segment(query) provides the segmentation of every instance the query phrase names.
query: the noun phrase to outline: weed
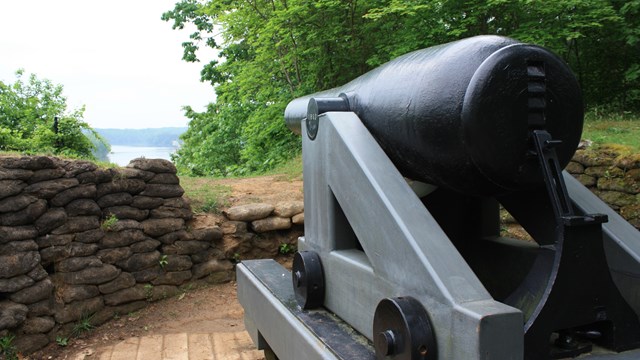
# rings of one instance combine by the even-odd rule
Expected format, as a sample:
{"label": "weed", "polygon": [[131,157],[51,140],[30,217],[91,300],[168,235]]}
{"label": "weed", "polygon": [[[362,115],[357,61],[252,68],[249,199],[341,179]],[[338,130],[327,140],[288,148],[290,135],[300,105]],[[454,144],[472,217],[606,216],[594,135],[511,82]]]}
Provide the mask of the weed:
{"label": "weed", "polygon": [[280,254],[285,255],[289,254],[295,251],[295,247],[290,244],[286,243],[280,243],[279,247],[278,249]]}
{"label": "weed", "polygon": [[168,263],[168,256],[163,254],[159,260],[159,264],[164,270],[164,268]]}
{"label": "weed", "polygon": [[0,338],[0,358],[8,360],[18,360],[17,350],[13,344],[13,341],[15,337],[14,335],[6,335]]}
{"label": "weed", "polygon": [[191,204],[192,210],[196,213],[208,212],[213,213],[218,213],[223,208],[228,206],[229,202],[228,198],[231,193],[231,186],[216,184],[216,178],[210,178],[181,176],[181,184],[185,191],[186,196],[191,200]]}
{"label": "weed", "polygon": [[153,298],[153,288],[154,288],[152,284],[146,284],[145,286],[144,284],[144,289],[146,300],[150,302]]}
{"label": "weed", "polygon": [[72,330],[72,335],[74,336],[78,336],[93,329],[95,327],[94,326],[91,322],[93,315],[84,314],[74,326]]}
{"label": "weed", "polygon": [[101,225],[101,229],[105,231],[112,231],[114,227],[117,223],[119,219],[113,214],[112,214],[103,220],[103,221]]}
{"label": "weed", "polygon": [[219,201],[216,197],[211,199],[207,199],[201,207],[201,211],[206,213],[210,213],[219,214],[221,211]]}
{"label": "weed", "polygon": [[240,254],[238,253],[234,253],[232,258],[233,262],[238,263],[240,262],[241,258],[240,259]]}
{"label": "weed", "polygon": [[58,336],[57,338],[56,336],[56,342],[58,346],[65,347],[68,345],[68,340],[70,340],[66,337],[62,337]]}

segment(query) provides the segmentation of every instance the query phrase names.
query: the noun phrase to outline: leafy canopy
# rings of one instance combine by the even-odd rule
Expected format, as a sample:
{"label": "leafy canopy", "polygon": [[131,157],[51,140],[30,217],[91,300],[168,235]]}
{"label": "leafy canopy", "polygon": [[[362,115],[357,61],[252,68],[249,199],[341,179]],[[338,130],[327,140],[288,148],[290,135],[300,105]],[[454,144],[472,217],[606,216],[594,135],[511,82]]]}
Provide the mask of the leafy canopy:
{"label": "leafy canopy", "polygon": [[92,152],[96,147],[83,132],[91,132],[100,143],[108,147],[83,119],[84,107],[70,111],[67,110],[66,98],[62,94],[64,86],[53,84],[49,79],[39,80],[35,74],[31,74],[26,81],[23,80],[24,70],[17,70],[14,84],[6,84],[0,80],[0,151],[15,151],[27,153],[49,153],[73,157],[94,158]]}
{"label": "leafy canopy", "polygon": [[288,102],[296,97],[341,85],[381,64],[407,52],[480,34],[497,34],[548,47],[570,64],[582,85],[587,103],[591,107],[604,105],[621,110],[640,110],[640,0],[625,1],[619,0],[371,0],[182,0],[161,16],[163,20],[171,22],[174,29],[192,28],[193,32],[182,44],[184,61],[199,62],[199,49],[207,47],[217,50],[220,57],[203,63],[201,79],[216,87],[217,101],[200,114],[187,107],[186,115],[191,121],[175,160],[181,171],[197,175],[224,175],[263,171],[294,156],[299,150],[299,139],[287,130],[282,119],[282,112]]}

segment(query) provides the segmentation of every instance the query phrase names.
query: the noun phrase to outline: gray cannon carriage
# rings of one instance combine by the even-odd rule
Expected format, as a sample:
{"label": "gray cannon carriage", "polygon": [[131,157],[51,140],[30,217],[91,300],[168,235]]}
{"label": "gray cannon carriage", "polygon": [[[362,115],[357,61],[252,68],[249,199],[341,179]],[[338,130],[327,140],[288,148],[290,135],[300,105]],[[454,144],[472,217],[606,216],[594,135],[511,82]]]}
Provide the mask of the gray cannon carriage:
{"label": "gray cannon carriage", "polygon": [[[444,359],[448,360],[585,358],[590,359],[640,359],[640,287],[640,233],[563,170],[578,146],[583,124],[583,102],[577,81],[563,61],[546,49],[497,36],[480,36],[414,52],[391,61],[341,87],[294,100],[284,112],[288,126],[303,137],[305,225],[291,273],[272,260],[244,261],[237,266],[238,297],[245,310],[245,324],[254,342],[271,359],[293,360],[318,359]],[[499,205],[511,213],[535,241],[500,237]]]}

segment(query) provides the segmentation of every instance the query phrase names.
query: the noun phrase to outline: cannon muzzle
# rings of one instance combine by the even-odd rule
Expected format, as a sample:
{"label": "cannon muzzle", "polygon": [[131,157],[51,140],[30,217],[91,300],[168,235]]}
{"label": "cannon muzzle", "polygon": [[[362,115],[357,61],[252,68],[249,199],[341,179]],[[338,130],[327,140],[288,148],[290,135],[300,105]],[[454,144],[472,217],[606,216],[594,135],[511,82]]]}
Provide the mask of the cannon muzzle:
{"label": "cannon muzzle", "polygon": [[[355,112],[404,176],[472,195],[493,195],[540,186],[544,183],[536,157],[532,155],[532,131],[545,129],[553,138],[559,163],[563,168],[569,162],[580,140],[583,121],[583,103],[578,82],[569,68],[560,58],[544,48],[497,36],[479,36],[409,53],[385,64],[340,87],[296,99],[289,103],[285,111],[286,124],[296,133],[301,133],[301,120],[307,118],[311,108],[311,118],[327,111],[350,111]],[[308,136],[315,137],[315,121],[307,121]]]}

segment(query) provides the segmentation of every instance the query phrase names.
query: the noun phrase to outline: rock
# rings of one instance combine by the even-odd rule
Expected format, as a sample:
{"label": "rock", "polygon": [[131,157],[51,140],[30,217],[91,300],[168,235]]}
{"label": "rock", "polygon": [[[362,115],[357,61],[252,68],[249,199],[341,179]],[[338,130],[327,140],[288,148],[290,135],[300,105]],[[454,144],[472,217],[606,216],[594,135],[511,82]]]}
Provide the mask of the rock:
{"label": "rock", "polygon": [[54,208],[50,209],[35,221],[35,226],[41,236],[42,235],[48,233],[54,229],[59,227],[63,225],[67,220],[67,214],[63,208]]}
{"label": "rock", "polygon": [[140,195],[152,197],[170,198],[182,196],[184,192],[183,188],[179,185],[175,184],[147,184],[145,190],[140,193]]}
{"label": "rock", "polygon": [[71,303],[77,301],[88,299],[98,296],[100,293],[96,285],[63,285],[57,287],[56,296],[60,299],[65,303]]}
{"label": "rock", "polygon": [[191,258],[187,255],[167,255],[166,259],[166,263],[164,266],[164,270],[168,272],[182,271],[191,269],[193,265]]}
{"label": "rock", "polygon": [[65,283],[75,285],[83,285],[81,284],[96,285],[105,283],[114,279],[121,273],[121,270],[110,264],[104,264],[99,267],[89,267],[76,272],[62,273],[63,279]]}
{"label": "rock", "polygon": [[87,317],[101,310],[104,306],[102,297],[96,297],[85,300],[77,301],[67,304],[55,311],[55,319],[57,323],[64,324],[79,320],[83,317]]}
{"label": "rock", "polygon": [[291,219],[292,224],[299,225],[305,224],[304,223],[304,213],[299,213],[301,214],[294,215]]}
{"label": "rock", "polygon": [[20,194],[21,195],[11,196],[0,200],[0,213],[13,212],[21,210],[38,200],[36,197],[30,195]]}
{"label": "rock", "polygon": [[183,208],[178,208],[172,207],[162,206],[157,208],[150,211],[149,216],[151,218],[181,218],[187,220],[192,218],[193,214],[191,210]]}
{"label": "rock", "polygon": [[573,175],[583,186],[587,187],[591,187],[595,186],[597,181],[595,177],[583,174],[578,174],[580,175]]}
{"label": "rock", "polygon": [[27,184],[20,180],[0,180],[0,199],[2,199],[19,194],[27,185]]}
{"label": "rock", "polygon": [[102,324],[113,318],[117,315],[124,315],[132,313],[144,308],[148,305],[147,301],[140,300],[125,304],[116,306],[110,306],[106,307],[94,315],[91,321],[97,324]]}
{"label": "rock", "polygon": [[42,266],[47,266],[53,263],[58,262],[71,256],[71,250],[70,245],[66,245],[62,246],[53,246],[45,248],[40,250],[41,260]]}
{"label": "rock", "polygon": [[224,234],[246,233],[248,231],[247,224],[246,222],[240,221],[226,221],[228,222],[223,222],[220,226],[223,233]]}
{"label": "rock", "polygon": [[164,199],[162,206],[163,205],[168,207],[172,207],[189,209],[191,208],[189,202],[183,197],[174,197],[176,198],[172,198]]}
{"label": "rock", "polygon": [[599,178],[597,182],[597,186],[599,190],[606,190],[617,191],[626,193],[634,195],[640,193],[640,182],[637,182],[632,179],[628,178]]}
{"label": "rock", "polygon": [[115,248],[119,247],[128,246],[134,243],[148,239],[148,237],[140,230],[125,230],[118,232],[107,232],[103,238],[99,242],[101,248]]}
{"label": "rock", "polygon": [[109,282],[102,284],[98,286],[100,293],[105,294],[110,294],[119,290],[129,288],[135,285],[136,281],[133,275],[126,272],[122,272],[117,278]]}
{"label": "rock", "polygon": [[78,216],[74,217],[68,217],[67,222],[63,225],[50,232],[55,235],[60,234],[64,234],[84,232],[89,230],[96,229],[100,227],[100,222],[97,216]]}
{"label": "rock", "polygon": [[132,287],[116,291],[116,292],[104,295],[104,301],[106,305],[111,306],[118,305],[135,301],[140,300],[146,299],[147,295],[145,290],[144,285],[140,284]]}
{"label": "rock", "polygon": [[137,208],[142,209],[153,209],[158,207],[164,204],[164,199],[160,197],[153,197],[137,195],[133,197],[133,201],[130,205]]}
{"label": "rock", "polygon": [[25,321],[28,310],[27,306],[22,304],[18,304],[11,301],[6,300],[2,300],[0,303],[0,330],[13,328],[21,324]]}
{"label": "rock", "polygon": [[132,253],[137,253],[150,252],[157,249],[160,245],[160,241],[154,239],[148,238],[148,239],[135,243],[130,246],[130,249],[134,252]]}
{"label": "rock", "polygon": [[140,283],[144,283],[149,282],[155,279],[163,273],[163,271],[158,263],[156,266],[146,269],[139,271],[134,272],[130,273],[135,277],[136,282]]}
{"label": "rock", "polygon": [[41,258],[39,253],[36,251],[15,253],[6,255],[0,255],[0,278],[10,278],[19,275],[27,274],[31,270],[37,265],[39,264]]}
{"label": "rock", "polygon": [[26,275],[35,281],[39,281],[49,276],[49,275],[45,269],[40,265],[38,265]]}
{"label": "rock", "polygon": [[117,169],[122,177],[133,179],[140,179],[146,182],[150,181],[156,174],[154,172],[146,171],[138,169],[126,167],[122,168]]}
{"label": "rock", "polygon": [[151,290],[151,296],[146,299],[153,301],[163,300],[177,295],[181,292],[177,286],[173,285],[158,285],[153,287]]}
{"label": "rock", "polygon": [[37,237],[38,233],[34,226],[22,226],[12,227],[0,226],[0,244],[1,244],[13,241],[25,240],[30,239],[34,239]]}
{"label": "rock", "polygon": [[576,151],[574,155],[572,160],[581,164],[586,167],[597,166],[610,166],[614,165],[615,156],[611,154],[589,150],[583,150],[581,149]]}
{"label": "rock", "polygon": [[52,329],[55,325],[55,320],[48,316],[44,317],[35,317],[27,318],[24,322],[22,327],[22,331],[26,334],[39,334],[46,333]]}
{"label": "rock", "polygon": [[130,247],[115,247],[117,248],[105,249],[99,250],[97,253],[97,257],[104,263],[110,264],[114,264],[119,261],[129,258],[133,253]]}
{"label": "rock", "polygon": [[10,169],[4,168],[0,166],[0,180],[28,180],[32,175],[34,171],[23,169]]}
{"label": "rock", "polygon": [[204,283],[213,284],[217,284],[226,283],[234,280],[235,278],[235,272],[233,271],[222,271],[220,272],[216,272],[209,275],[200,280],[206,282]]}
{"label": "rock", "polygon": [[74,272],[82,270],[89,267],[98,267],[103,265],[102,261],[96,256],[88,256],[86,257],[75,257],[63,260],[59,262],[55,265],[56,272]]}
{"label": "rock", "polygon": [[228,219],[238,221],[251,221],[264,218],[270,215],[274,211],[274,206],[269,204],[263,203],[257,203],[253,204],[243,205],[232,207],[227,210],[222,212],[226,215]]}
{"label": "rock", "polygon": [[24,188],[24,192],[35,196],[41,198],[46,199],[50,199],[59,193],[63,191],[71,188],[78,185],[79,181],[75,178],[63,178],[57,179],[44,181],[32,184]]}
{"label": "rock", "polygon": [[0,254],[12,254],[18,252],[34,251],[38,251],[38,245],[35,241],[31,240],[25,240],[23,241],[16,241],[4,244],[5,245],[0,245]]}
{"label": "rock", "polygon": [[199,264],[193,266],[192,270],[194,279],[200,279],[213,273],[224,271],[228,271],[233,270],[234,266],[230,261],[226,260],[220,260],[215,259]]}
{"label": "rock", "polygon": [[278,230],[282,230],[291,228],[291,218],[273,217],[269,217],[264,219],[256,220],[252,222],[252,227],[256,233],[260,233],[270,231]]}
{"label": "rock", "polygon": [[631,169],[626,172],[626,176],[636,181],[640,181],[640,168],[634,168],[636,169]]}
{"label": "rock", "polygon": [[280,202],[275,205],[274,214],[279,217],[289,218],[304,211],[304,201],[286,201],[284,202]]}
{"label": "rock", "polygon": [[223,233],[219,226],[215,226],[210,228],[205,228],[192,230],[191,232],[193,236],[194,240],[200,241],[211,242],[222,239]]}
{"label": "rock", "polygon": [[45,299],[50,297],[53,289],[53,285],[50,279],[46,278],[40,281],[29,287],[23,289],[10,295],[10,299],[16,303],[27,304],[31,304]]}
{"label": "rock", "polygon": [[23,209],[15,212],[6,213],[0,214],[0,226],[12,226],[27,225],[31,224],[43,214],[47,211],[47,202],[43,199],[39,199],[34,202]]}
{"label": "rock", "polygon": [[50,235],[48,234],[43,236],[36,238],[36,242],[40,249],[45,248],[53,246],[62,246],[70,244],[74,239],[75,235],[71,234],[61,235]]}
{"label": "rock", "polygon": [[109,217],[107,216],[113,215],[120,219],[132,219],[137,221],[141,221],[146,219],[149,214],[149,210],[142,210],[134,207],[128,206],[113,206],[115,207],[110,207],[103,210],[104,217]]}
{"label": "rock", "polygon": [[84,198],[93,199],[96,195],[97,190],[95,184],[84,184],[63,191],[54,196],[50,201],[53,206],[64,206],[74,200]]}
{"label": "rock", "polygon": [[141,230],[143,229],[141,223],[138,221],[130,219],[120,219],[122,220],[118,220],[115,224],[111,226],[110,231],[113,232],[118,232],[126,230]]}
{"label": "rock", "polygon": [[139,271],[153,266],[158,264],[161,257],[160,253],[157,250],[152,252],[142,253],[135,253],[127,259],[119,261],[115,264],[121,268],[126,271],[131,272]]}
{"label": "rock", "polygon": [[28,311],[29,316],[46,316],[53,315],[54,311],[53,310],[53,297],[28,305]]}
{"label": "rock", "polygon": [[173,219],[168,218],[164,219],[149,219],[142,222],[142,225],[145,233],[150,236],[155,237],[159,236],[175,231],[182,229],[184,226],[184,220],[175,218]]}
{"label": "rock", "polygon": [[584,174],[593,176],[597,178],[602,177],[610,178],[611,177],[620,177],[624,176],[623,170],[617,167],[613,166],[592,166],[594,167],[589,167],[585,169]]}
{"label": "rock", "polygon": [[95,243],[99,241],[105,236],[105,232],[102,229],[98,228],[99,229],[95,229],[82,232],[75,235],[75,241],[85,243]]}
{"label": "rock", "polygon": [[108,194],[99,198],[97,202],[100,207],[103,208],[114,207],[112,206],[130,205],[133,201],[133,197],[131,194],[124,192]]}
{"label": "rock", "polygon": [[20,353],[25,354],[30,354],[45,347],[45,346],[49,344],[49,337],[45,334],[33,334],[31,335],[27,335],[21,336],[15,339],[13,344]]}
{"label": "rock", "polygon": [[65,165],[64,168],[66,171],[65,177],[75,177],[80,174],[96,170],[97,169],[97,165],[90,161],[74,160]]}
{"label": "rock", "polygon": [[65,170],[62,168],[54,168],[50,169],[42,169],[33,171],[32,176],[28,180],[29,183],[33,183],[50,180],[61,178],[65,174]]}
{"label": "rock", "polygon": [[125,192],[135,195],[141,192],[146,188],[146,184],[143,180],[137,179],[114,179],[113,181],[104,183],[98,184],[97,191],[97,197],[99,198],[105,195],[114,193]]}
{"label": "rock", "polygon": [[33,279],[26,275],[19,275],[13,278],[5,279],[0,278],[0,292],[5,293],[12,293],[18,291],[31,285],[35,282]]}
{"label": "rock", "polygon": [[619,159],[617,165],[625,169],[636,169],[640,168],[640,154],[636,153],[637,154],[632,154]]}
{"label": "rock", "polygon": [[200,252],[208,249],[211,245],[206,242],[192,240],[190,241],[177,241],[171,245],[167,245],[163,246],[163,252],[167,254],[174,254],[181,255],[196,254]]}
{"label": "rock", "polygon": [[625,219],[629,220],[636,219],[640,219],[640,202],[635,204],[625,206],[620,209],[620,215],[622,215]]}
{"label": "rock", "polygon": [[44,156],[23,156],[19,157],[3,158],[2,161],[2,166],[9,169],[25,169],[30,170],[49,169],[56,168],[57,166],[53,158],[48,157]]}
{"label": "rock", "polygon": [[163,159],[152,159],[138,158],[131,161],[126,167],[129,168],[133,168],[141,170],[148,171],[155,173],[170,173],[174,174],[178,171],[175,166],[171,161]]}
{"label": "rock", "polygon": [[153,178],[148,181],[149,184],[179,184],[179,178],[173,173],[157,173]]}
{"label": "rock", "polygon": [[195,254],[191,254],[191,258],[194,264],[198,264],[206,262],[213,259],[219,259],[224,258],[224,253],[220,249],[214,248],[210,248],[205,251]]}
{"label": "rock", "polygon": [[571,174],[580,174],[584,173],[584,167],[583,165],[579,163],[571,160],[565,168],[565,170]]}
{"label": "rock", "polygon": [[157,238],[160,241],[164,244],[172,244],[176,241],[184,241],[191,240],[193,239],[193,235],[185,230],[177,230],[179,231],[174,231],[161,236]]}
{"label": "rock", "polygon": [[68,215],[72,217],[79,216],[87,216],[91,215],[96,216],[102,216],[102,210],[94,200],[88,199],[78,199],[71,202],[64,207]]}
{"label": "rock", "polygon": [[192,275],[191,271],[187,270],[187,271],[168,272],[161,274],[155,279],[150,282],[154,285],[180,285],[186,282],[191,279]]}
{"label": "rock", "polygon": [[596,194],[605,202],[608,204],[613,205],[620,207],[633,204],[636,202],[635,196],[617,191],[598,191]]}

